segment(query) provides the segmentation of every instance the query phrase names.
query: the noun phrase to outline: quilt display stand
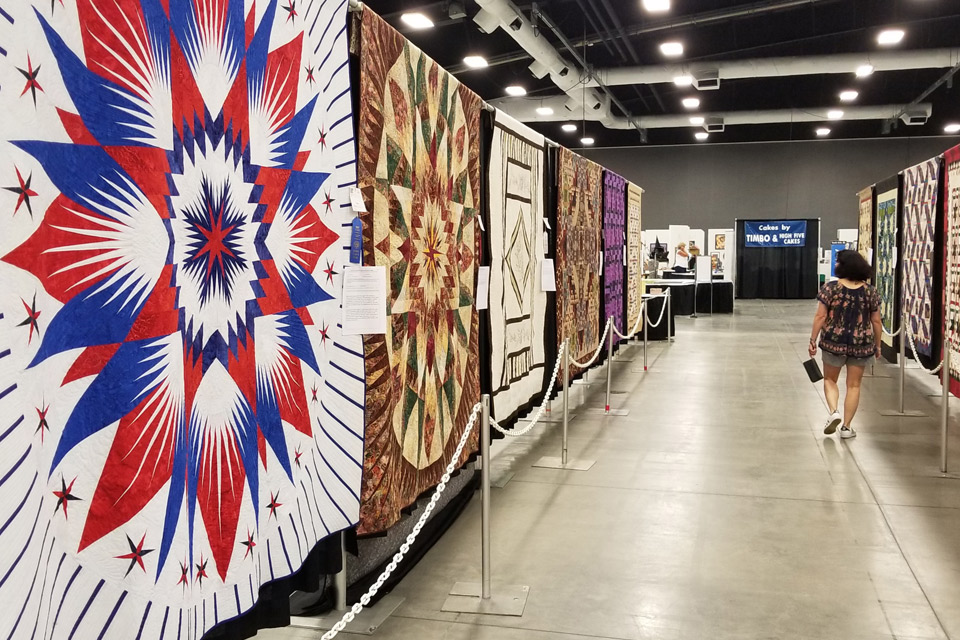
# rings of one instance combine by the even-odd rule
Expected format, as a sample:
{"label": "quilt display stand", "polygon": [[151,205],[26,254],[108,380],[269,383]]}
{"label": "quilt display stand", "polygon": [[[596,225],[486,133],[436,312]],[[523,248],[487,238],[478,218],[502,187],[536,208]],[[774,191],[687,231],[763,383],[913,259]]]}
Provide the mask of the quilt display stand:
{"label": "quilt display stand", "polygon": [[907,324],[908,320],[906,310],[902,310],[901,317],[901,330],[899,357],[899,410],[880,410],[879,415],[887,417],[926,417],[927,414],[921,411],[912,410],[908,411],[904,407],[906,358]]}
{"label": "quilt display stand", "polygon": [[588,409],[587,413],[595,415],[612,416],[626,416],[630,413],[628,409],[611,409],[610,405],[612,394],[625,394],[626,392],[621,390],[617,391],[611,391],[612,382],[613,354],[614,331],[612,324],[614,320],[613,315],[608,319],[611,324],[611,328],[608,332],[607,384],[606,389],[605,405],[605,409],[594,408]]}
{"label": "quilt display stand", "polygon": [[562,452],[561,457],[545,456],[539,459],[533,466],[535,467],[583,471],[587,471],[595,464],[595,460],[577,459],[569,460],[568,455],[569,395],[569,367],[570,357],[569,353],[570,345],[569,337],[564,341],[563,356],[563,409]]}

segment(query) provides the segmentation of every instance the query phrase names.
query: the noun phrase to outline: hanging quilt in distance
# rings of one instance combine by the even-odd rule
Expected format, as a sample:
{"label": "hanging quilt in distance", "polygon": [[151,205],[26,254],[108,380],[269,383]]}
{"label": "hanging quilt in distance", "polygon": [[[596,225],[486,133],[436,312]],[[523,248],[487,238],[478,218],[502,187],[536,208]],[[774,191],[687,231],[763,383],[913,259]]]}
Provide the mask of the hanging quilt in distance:
{"label": "hanging quilt in distance", "polygon": [[939,186],[939,173],[940,161],[939,157],[918,164],[905,170],[903,190],[903,263],[902,308],[909,319],[909,328],[912,333],[917,352],[931,357],[932,340],[933,278],[934,263],[933,259]]}
{"label": "hanging quilt in distance", "polygon": [[627,247],[627,277],[626,281],[627,301],[627,309],[626,322],[628,330],[636,327],[640,328],[637,323],[642,310],[642,296],[644,292],[643,279],[644,260],[641,230],[641,204],[643,189],[632,183],[627,183],[627,223],[626,227]]}
{"label": "hanging quilt in distance", "polygon": [[[858,193],[859,213],[858,252],[866,259],[870,260],[873,254],[873,186],[864,189]],[[875,264],[875,259],[871,264]]]}
{"label": "hanging quilt in distance", "polygon": [[[883,326],[887,332],[892,333],[899,324],[896,313],[897,235],[898,220],[897,211],[897,188],[877,194],[876,239],[875,257],[876,261],[876,287],[881,299],[881,314]],[[884,333],[881,341],[891,348],[894,343],[892,337]]]}
{"label": "hanging quilt in distance", "polygon": [[[604,236],[604,270],[603,274],[604,292],[604,315],[601,319],[601,326],[612,316],[614,324],[621,333],[628,331],[630,327],[624,326],[624,276],[626,255],[625,251],[626,239],[626,180],[614,172],[604,170],[604,216],[603,224]],[[614,345],[619,341],[617,334],[613,333]]]}
{"label": "hanging quilt in distance", "polygon": [[953,395],[960,396],[960,145],[944,152],[945,174],[945,253],[946,285],[949,289],[949,304],[946,315],[945,341],[950,350],[950,388]]}
{"label": "hanging quilt in distance", "polygon": [[540,264],[546,253],[544,225],[544,137],[501,112],[496,111],[488,178],[490,219],[487,226],[491,250],[490,302],[492,406],[492,415],[499,420],[506,420],[543,391],[545,359],[544,343],[547,295],[542,289]]}
{"label": "hanging quilt in distance", "polygon": [[[369,213],[362,214],[364,264],[387,267],[387,335],[365,336],[367,407],[360,534],[386,531],[418,496],[438,483],[461,438],[474,405],[479,402],[479,325],[474,293],[480,249],[477,216],[480,209],[481,168],[479,158],[481,100],[373,12],[364,9],[360,34],[361,106],[359,117],[359,180]],[[461,463],[476,449],[479,429],[474,429],[468,446],[463,451]]]}
{"label": "hanging quilt in distance", "polygon": [[0,442],[13,464],[0,481],[9,508],[4,516],[0,627],[4,637],[85,638],[195,638],[254,607],[262,584],[296,573],[319,540],[358,521],[364,402],[362,341],[338,332],[340,278],[350,214],[346,189],[355,181],[345,3],[318,3],[291,15],[274,0],[246,3],[236,0],[85,0],[75,3],[3,2],[3,65],[22,85],[3,85],[3,200],[0,241]]}

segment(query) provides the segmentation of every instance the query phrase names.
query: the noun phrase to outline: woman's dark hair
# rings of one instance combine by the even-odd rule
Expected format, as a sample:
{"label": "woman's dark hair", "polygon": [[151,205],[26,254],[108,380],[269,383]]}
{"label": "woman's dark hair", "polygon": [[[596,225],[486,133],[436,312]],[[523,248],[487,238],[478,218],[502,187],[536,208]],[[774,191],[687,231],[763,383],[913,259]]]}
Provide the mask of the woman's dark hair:
{"label": "woman's dark hair", "polygon": [[871,267],[865,258],[858,252],[854,250],[843,250],[837,253],[836,263],[834,273],[836,277],[856,281],[860,281],[865,282],[871,279],[872,273]]}

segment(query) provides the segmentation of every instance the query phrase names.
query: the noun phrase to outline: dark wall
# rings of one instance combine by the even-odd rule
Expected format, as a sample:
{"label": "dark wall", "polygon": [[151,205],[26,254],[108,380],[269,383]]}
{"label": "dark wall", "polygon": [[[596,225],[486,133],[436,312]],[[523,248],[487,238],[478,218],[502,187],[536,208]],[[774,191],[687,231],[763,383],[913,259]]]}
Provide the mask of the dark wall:
{"label": "dark wall", "polygon": [[858,203],[856,192],[919,162],[930,158],[959,143],[960,137],[942,136],[921,138],[895,138],[860,140],[827,140],[750,144],[715,144],[597,149],[584,152],[588,157],[622,175],[645,189],[642,212],[644,229],[665,229],[670,224],[685,224],[695,228],[733,228],[735,218],[822,219],[822,243],[825,247],[835,237],[837,228],[858,228]]}

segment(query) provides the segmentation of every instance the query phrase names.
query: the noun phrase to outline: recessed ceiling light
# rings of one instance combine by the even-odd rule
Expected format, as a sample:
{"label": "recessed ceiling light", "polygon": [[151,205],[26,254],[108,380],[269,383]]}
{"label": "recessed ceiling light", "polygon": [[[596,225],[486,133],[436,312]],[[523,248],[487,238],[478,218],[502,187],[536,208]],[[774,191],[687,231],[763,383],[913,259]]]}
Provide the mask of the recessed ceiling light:
{"label": "recessed ceiling light", "polygon": [[865,77],[871,75],[874,71],[874,67],[869,64],[865,64],[858,67],[855,72],[857,77]]}
{"label": "recessed ceiling light", "polygon": [[660,49],[663,55],[670,57],[677,57],[682,55],[684,50],[681,42],[665,42],[660,45]]}
{"label": "recessed ceiling light", "polygon": [[545,116],[554,115],[554,110],[550,107],[539,107],[535,110],[538,115]]}
{"label": "recessed ceiling light", "polygon": [[513,85],[506,87],[505,91],[508,95],[516,97],[525,96],[527,92],[524,87],[517,85]]}
{"label": "recessed ceiling light", "polygon": [[857,99],[858,95],[859,95],[857,91],[851,90],[840,92],[839,96],[840,100],[846,102],[851,102]]}
{"label": "recessed ceiling light", "polygon": [[688,109],[694,109],[698,108],[700,104],[700,100],[697,98],[684,98],[682,101],[683,106]]}
{"label": "recessed ceiling light", "polygon": [[696,126],[700,126],[704,124],[705,120],[703,117],[695,116],[697,117],[691,117],[689,120],[691,124],[692,125]]}
{"label": "recessed ceiling light", "polygon": [[703,131],[695,133],[695,138],[700,141],[703,141],[708,139],[709,135],[706,131]]}
{"label": "recessed ceiling light", "polygon": [[950,123],[943,128],[946,133],[956,133],[960,132],[960,123]]}
{"label": "recessed ceiling light", "polygon": [[664,12],[670,10],[670,0],[644,0],[642,2],[644,9],[650,12]]}
{"label": "recessed ceiling light", "polygon": [[889,29],[882,31],[878,34],[877,39],[878,44],[883,45],[892,45],[900,43],[904,39],[905,32],[900,29]]}
{"label": "recessed ceiling light", "polygon": [[594,138],[590,137],[584,137],[579,141],[584,145],[593,145],[595,141]]}
{"label": "recessed ceiling light", "polygon": [[829,128],[819,128],[817,129],[816,130],[816,135],[821,137],[829,135],[831,131]]}
{"label": "recessed ceiling light", "polygon": [[577,126],[574,124],[568,123],[561,126],[562,130],[566,132],[574,132],[577,130]]}
{"label": "recessed ceiling light", "polygon": [[843,118],[844,114],[843,110],[831,110],[827,112],[827,118],[831,120],[838,120]]}
{"label": "recessed ceiling light", "polygon": [[476,55],[466,56],[463,60],[464,64],[471,68],[484,68],[488,67],[488,62],[484,57]]}
{"label": "recessed ceiling light", "polygon": [[678,86],[690,86],[694,83],[694,78],[689,75],[681,75],[673,78],[673,83]]}
{"label": "recessed ceiling light", "polygon": [[432,20],[422,13],[416,12],[414,13],[405,13],[401,15],[401,21],[409,27],[415,29],[426,29],[431,28],[435,25]]}

